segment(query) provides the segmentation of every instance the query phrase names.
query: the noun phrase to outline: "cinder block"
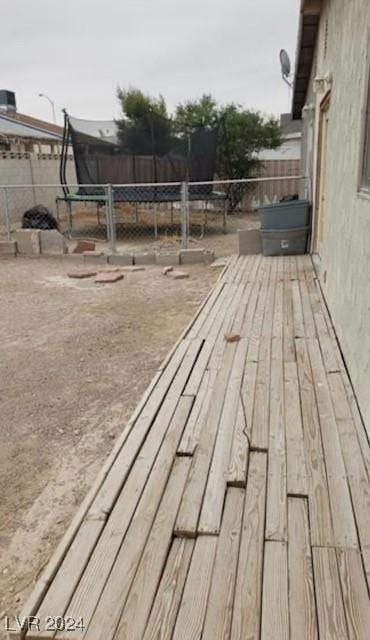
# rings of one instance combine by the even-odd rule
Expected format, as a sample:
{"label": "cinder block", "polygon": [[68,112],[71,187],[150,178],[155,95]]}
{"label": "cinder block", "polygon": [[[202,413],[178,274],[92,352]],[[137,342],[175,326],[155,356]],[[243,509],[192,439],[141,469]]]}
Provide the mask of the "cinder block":
{"label": "cinder block", "polygon": [[223,268],[226,266],[227,262],[227,258],[222,257],[218,257],[211,265],[211,267],[216,269],[217,268]]}
{"label": "cinder block", "polygon": [[241,230],[238,230],[239,255],[254,255],[262,253],[262,245],[261,240],[260,229],[245,229]]}
{"label": "cinder block", "polygon": [[136,253],[134,256],[134,263],[135,265],[139,265],[156,264],[156,256],[154,253],[144,252],[142,253]]}
{"label": "cinder block", "polygon": [[4,257],[15,256],[17,252],[17,245],[16,241],[12,240],[8,241],[0,241],[0,257]]}
{"label": "cinder block", "polygon": [[67,253],[62,256],[72,264],[83,264],[84,262],[84,256],[81,254],[77,254]]}
{"label": "cinder block", "polygon": [[108,263],[112,265],[130,266],[133,265],[134,260],[132,259],[134,258],[132,254],[123,254],[115,253],[117,254],[112,254],[108,256]]}
{"label": "cinder block", "polygon": [[210,250],[204,250],[204,261],[206,264],[210,264],[213,263],[215,256],[214,251]]}
{"label": "cinder block", "polygon": [[40,230],[30,229],[22,229],[15,231],[12,235],[17,244],[18,253],[25,255],[40,255]]}
{"label": "cinder block", "polygon": [[74,248],[72,253],[75,254],[82,254],[86,251],[94,251],[95,249],[95,243],[94,241],[84,240],[78,240],[75,247]]}
{"label": "cinder block", "polygon": [[200,248],[195,249],[184,249],[180,250],[180,264],[195,264],[204,262],[204,249]]}
{"label": "cinder block", "polygon": [[167,253],[160,253],[156,254],[156,263],[157,265],[166,266],[175,266],[180,264],[180,253],[178,252],[171,252]]}
{"label": "cinder block", "polygon": [[88,252],[84,252],[84,263],[87,264],[107,264],[107,255],[100,251],[86,251]]}
{"label": "cinder block", "polygon": [[40,230],[40,249],[42,254],[47,255],[62,255],[66,253],[67,249],[66,241],[64,236],[58,231],[54,229],[55,230]]}

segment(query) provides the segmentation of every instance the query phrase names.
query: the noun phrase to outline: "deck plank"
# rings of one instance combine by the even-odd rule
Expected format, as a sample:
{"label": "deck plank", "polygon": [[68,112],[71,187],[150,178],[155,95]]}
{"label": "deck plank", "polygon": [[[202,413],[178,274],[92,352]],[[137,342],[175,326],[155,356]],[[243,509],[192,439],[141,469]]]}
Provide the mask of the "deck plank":
{"label": "deck plank", "polygon": [[292,290],[293,312],[293,318],[294,332],[295,338],[301,338],[305,337],[305,329],[304,324],[302,302],[298,279],[292,282]]}
{"label": "deck plank", "polygon": [[199,533],[212,535],[219,533],[226,488],[228,471],[234,430],[240,403],[240,395],[248,344],[247,339],[242,339],[238,344],[233,364],[233,370],[230,376],[219,426],[208,477],[207,485],[203,499],[198,528]]}
{"label": "deck plank", "polygon": [[300,640],[318,640],[317,618],[314,589],[312,561],[309,529],[308,502],[305,498],[291,497],[288,501],[288,559],[289,595],[290,634],[292,639],[296,638]]}
{"label": "deck plank", "polygon": [[345,614],[347,622],[350,640],[367,640],[369,636],[370,626],[370,608],[369,597],[364,570],[361,560],[361,556],[358,551],[350,549],[338,549],[337,555],[343,598]]}
{"label": "deck plank", "polygon": [[198,445],[194,455],[188,481],[185,489],[175,527],[175,534],[179,536],[195,537],[197,530],[199,517],[202,506],[203,497],[207,482],[208,474],[212,459],[214,445],[225,399],[226,391],[236,351],[236,343],[229,343],[227,347],[222,369],[218,373],[211,399],[210,408],[205,425],[202,431]]}
{"label": "deck plank", "polygon": [[181,600],[183,590],[190,563],[194,545],[194,540],[175,538],[172,543],[171,549],[159,587],[154,600],[153,607],[146,628],[143,640],[171,640]]}
{"label": "deck plank", "polygon": [[254,399],[251,435],[251,447],[258,450],[267,450],[268,446],[269,428],[269,413],[270,391],[271,346],[271,339],[267,338],[262,338],[260,343]]}
{"label": "deck plank", "polygon": [[[136,519],[131,527],[119,552],[96,608],[89,622],[87,637],[92,640],[111,640],[114,636],[133,580],[143,554],[148,535],[151,531],[153,522],[148,510]],[[174,521],[176,512],[189,470],[190,458],[176,458],[169,482],[164,494],[162,505],[166,506],[164,513],[169,510]],[[164,518],[160,509],[161,519]],[[144,566],[144,574],[147,574]]]}
{"label": "deck plank", "polygon": [[235,585],[243,511],[245,491],[235,488],[229,488],[226,496],[225,505],[217,548],[207,609],[202,637],[202,640],[223,640],[230,637]]}
{"label": "deck plank", "polygon": [[268,480],[266,526],[265,536],[267,540],[287,541],[287,478],[285,428],[284,393],[283,368],[283,346],[281,338],[273,338],[272,343],[270,401],[270,425],[268,459]]}
{"label": "deck plank", "polygon": [[199,536],[196,541],[188,574],[172,639],[175,640],[200,640],[203,628],[212,576],[215,557],[218,539],[216,536]]}
{"label": "deck plank", "polygon": [[261,640],[289,640],[289,610],[288,587],[287,546],[284,542],[274,541],[267,541],[265,545],[263,583],[262,614],[261,621]]}
{"label": "deck plank", "polygon": [[175,470],[171,478],[151,528],[149,537],[145,547],[121,617],[114,638],[130,638],[130,640],[142,640],[153,601],[156,593],[171,544],[173,528],[181,496],[181,491],[190,466],[190,460],[183,460],[184,470],[177,480]]}
{"label": "deck plank", "polygon": [[306,460],[309,482],[309,498],[312,544],[320,546],[332,546],[334,542],[328,488],[326,474],[324,454],[322,448],[319,419],[316,402],[312,373],[305,340],[296,338],[296,345],[302,412],[303,428],[306,456]]}
{"label": "deck plank", "polygon": [[284,362],[288,363],[296,361],[295,351],[294,336],[293,302],[292,297],[292,282],[289,274],[285,274],[283,297],[283,315],[284,325],[283,329],[284,333]]}
{"label": "deck plank", "polygon": [[358,541],[355,520],[351,500],[336,422],[327,379],[318,343],[315,339],[307,342],[312,369],[319,415],[327,475],[332,516],[335,547],[358,547]]}
{"label": "deck plank", "polygon": [[[187,413],[191,410],[192,398],[183,397],[179,406],[175,413],[166,439],[161,448],[150,473],[148,483],[148,468],[146,462],[154,453],[154,443],[147,439],[146,450],[142,451],[142,458],[137,460],[128,481],[117,502],[110,519],[100,539],[95,548],[88,565],[75,591],[71,602],[66,611],[66,615],[75,618],[83,615],[86,620],[90,620],[121,547],[122,542],[128,533],[132,516],[135,511],[136,521],[145,516],[145,520],[139,532],[138,539],[145,539],[145,533],[149,531],[160,499],[170,473],[177,445],[182,433]],[[157,434],[153,431],[153,441]]]}
{"label": "deck plank", "polygon": [[267,470],[267,454],[262,452],[251,452],[250,461],[241,536],[235,592],[232,624],[230,640],[243,640],[247,638],[259,638],[260,622],[264,541]]}
{"label": "deck plank", "polygon": [[320,638],[325,638],[325,640],[348,640],[348,631],[344,611],[344,607],[339,576],[335,548],[314,547],[312,551],[313,556],[314,576],[318,617],[318,622]]}
{"label": "deck plank", "polygon": [[299,392],[299,386],[297,368],[296,362],[286,362],[284,366],[284,382],[285,404],[287,473],[287,491],[288,495],[295,495],[308,496],[308,477],[307,472],[302,420]]}

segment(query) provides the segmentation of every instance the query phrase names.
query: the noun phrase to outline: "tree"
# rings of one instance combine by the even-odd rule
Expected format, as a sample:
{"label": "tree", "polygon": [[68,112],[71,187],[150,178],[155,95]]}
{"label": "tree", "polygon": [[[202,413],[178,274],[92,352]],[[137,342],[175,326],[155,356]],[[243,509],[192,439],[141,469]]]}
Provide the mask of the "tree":
{"label": "tree", "polygon": [[172,124],[168,116],[166,104],[162,94],[157,98],[144,94],[141,90],[134,88],[130,88],[126,90],[118,88],[117,95],[121,105],[122,117],[116,121],[118,129],[118,137],[123,148],[133,153],[146,155],[155,153],[159,155],[166,153],[169,149],[171,144]]}
{"label": "tree", "polygon": [[[278,121],[272,117],[266,118],[259,112],[248,110],[239,105],[232,103],[222,107],[218,107],[216,102],[210,95],[206,94],[196,101],[189,101],[177,106],[175,113],[175,128],[179,133],[191,132],[198,126],[219,127],[216,166],[216,173],[220,179],[229,180],[238,180],[255,175],[262,163],[258,158],[258,152],[266,148],[277,148],[281,143],[281,134]],[[238,183],[226,186],[230,211],[234,210],[241,200],[245,192],[252,189],[251,185]]]}
{"label": "tree", "polygon": [[[266,119],[258,112],[247,110],[238,105],[230,104],[223,108],[221,117],[216,168],[219,175],[222,179],[236,180],[256,176],[262,163],[258,156],[260,151],[267,148],[271,149],[276,148],[281,144],[281,131],[278,121],[271,117]],[[228,185],[226,189],[229,203],[229,210],[233,211],[241,201],[245,193],[254,189],[253,183],[235,183]]]}
{"label": "tree", "polygon": [[182,104],[177,105],[174,117],[174,129],[178,134],[191,133],[199,127],[211,127],[213,128],[218,125],[219,119],[219,110],[216,102],[211,95],[205,94],[198,100],[188,101]]}
{"label": "tree", "polygon": [[[265,117],[260,112],[249,110],[238,104],[232,103],[220,107],[210,94],[205,94],[197,100],[190,100],[177,105],[173,118],[169,117],[165,101],[161,94],[158,98],[150,96],[135,88],[129,88],[128,90],[118,89],[118,98],[121,104],[122,116],[117,122],[119,139],[123,148],[135,154],[162,155],[175,148],[182,152],[187,147],[190,135],[200,128],[218,129],[218,139],[215,171],[219,180],[237,180],[255,176],[262,163],[258,157],[260,150],[277,148],[281,143],[281,133],[278,121],[272,117]],[[241,201],[245,193],[254,188],[248,183],[234,183],[225,186],[228,197],[229,210],[233,211]]]}

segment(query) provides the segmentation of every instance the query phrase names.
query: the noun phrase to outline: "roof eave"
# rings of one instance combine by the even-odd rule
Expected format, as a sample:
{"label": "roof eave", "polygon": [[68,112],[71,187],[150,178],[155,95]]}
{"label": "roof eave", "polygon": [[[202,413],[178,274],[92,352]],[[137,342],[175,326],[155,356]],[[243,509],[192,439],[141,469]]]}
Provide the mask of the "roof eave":
{"label": "roof eave", "polygon": [[298,41],[293,89],[292,112],[293,119],[301,119],[302,115],[302,110],[305,103],[315,52],[320,16],[323,0],[301,0],[301,5],[299,27]]}

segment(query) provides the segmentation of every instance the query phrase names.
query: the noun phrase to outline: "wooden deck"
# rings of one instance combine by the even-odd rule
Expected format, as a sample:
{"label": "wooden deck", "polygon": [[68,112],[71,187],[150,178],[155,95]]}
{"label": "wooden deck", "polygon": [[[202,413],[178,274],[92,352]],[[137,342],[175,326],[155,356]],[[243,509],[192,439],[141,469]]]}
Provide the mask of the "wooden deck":
{"label": "wooden deck", "polygon": [[[84,618],[85,632],[46,632],[26,632],[27,639],[85,637],[92,640],[253,640],[316,640],[367,640],[370,636],[369,584],[370,580],[370,448],[330,320],[309,256],[279,258],[233,257],[204,304],[156,376],[23,611],[22,615]],[[240,334],[240,341],[227,342],[224,334]]]}

